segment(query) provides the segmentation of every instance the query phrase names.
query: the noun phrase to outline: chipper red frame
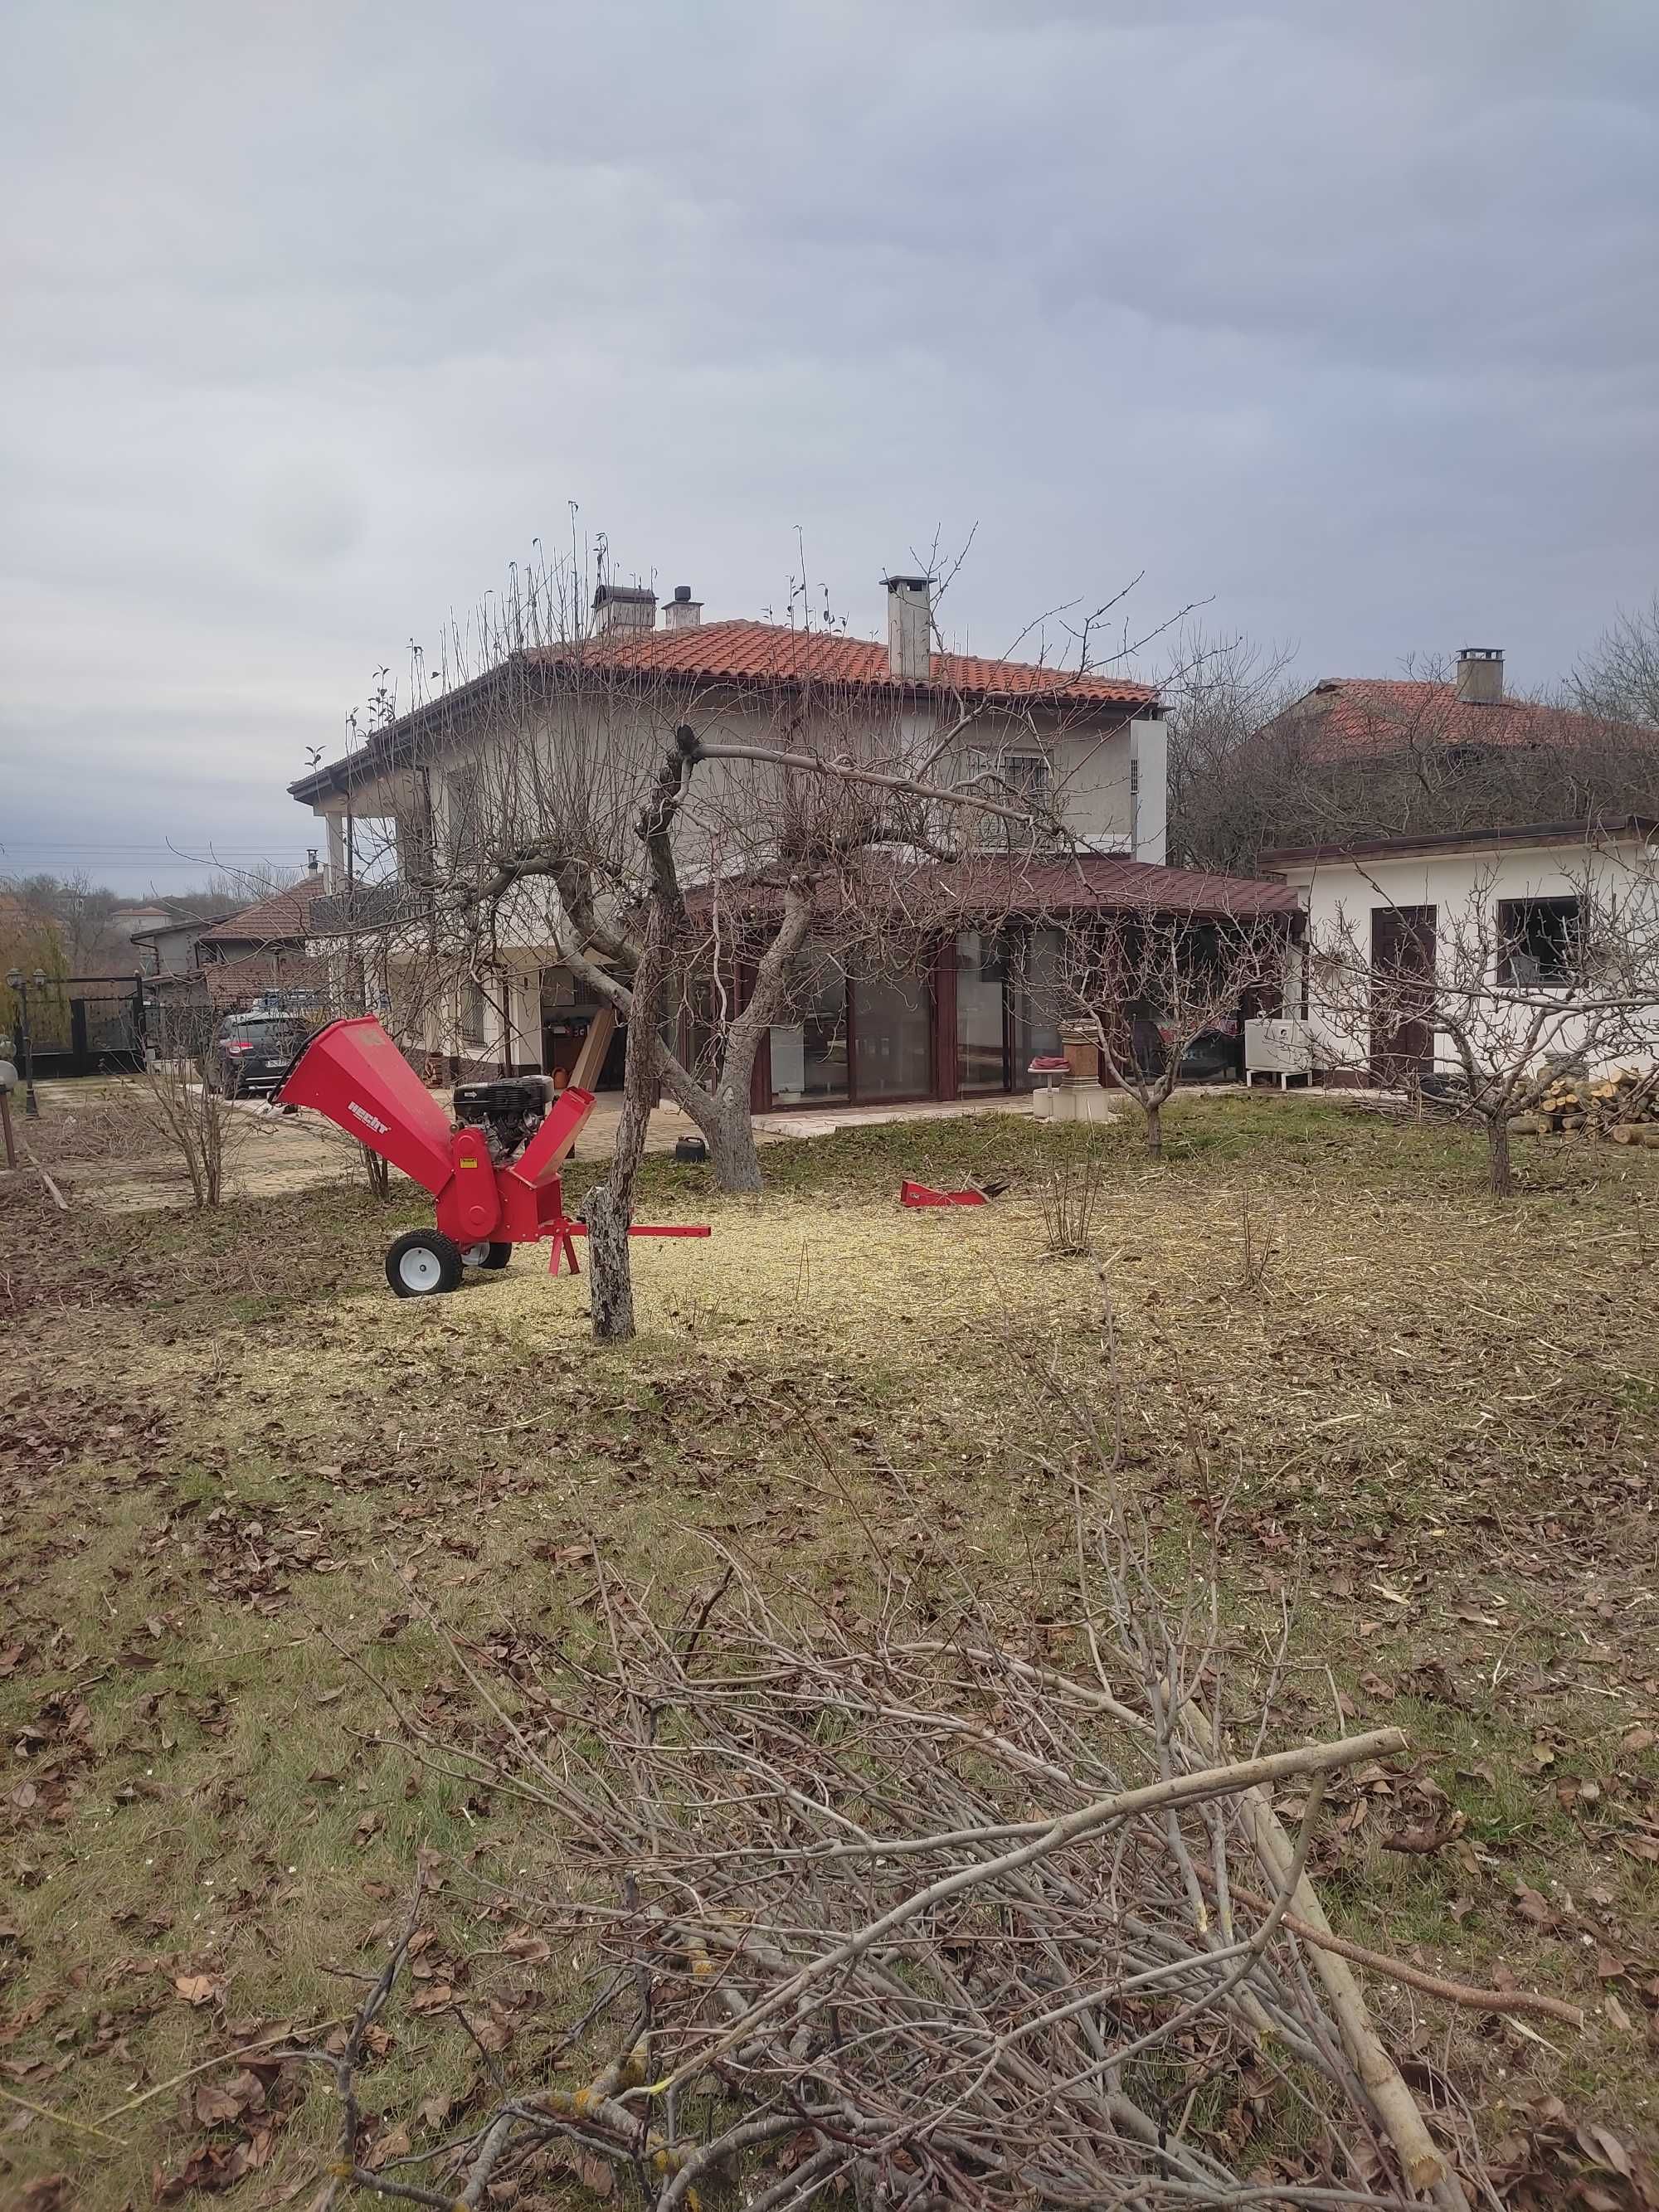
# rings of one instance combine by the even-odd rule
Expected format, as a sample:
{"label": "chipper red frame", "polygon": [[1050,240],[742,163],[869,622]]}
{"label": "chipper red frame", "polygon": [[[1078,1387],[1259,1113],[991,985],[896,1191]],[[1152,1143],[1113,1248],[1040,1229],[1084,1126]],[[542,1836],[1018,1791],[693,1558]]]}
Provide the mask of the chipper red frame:
{"label": "chipper red frame", "polygon": [[[555,1275],[563,1257],[573,1274],[580,1273],[573,1239],[586,1233],[586,1223],[564,1212],[560,1168],[596,1103],[592,1092],[569,1086],[556,1096],[544,1076],[516,1077],[455,1086],[453,1125],[377,1018],[362,1017],[333,1020],[309,1039],[273,1097],[276,1103],[313,1108],[426,1188],[435,1199],[435,1228],[405,1233],[386,1252],[386,1270],[390,1286],[400,1297],[428,1295],[457,1288],[467,1268],[499,1269],[507,1265],[514,1245],[550,1240]],[[638,1225],[629,1228],[632,1236],[708,1237],[708,1225]]]}

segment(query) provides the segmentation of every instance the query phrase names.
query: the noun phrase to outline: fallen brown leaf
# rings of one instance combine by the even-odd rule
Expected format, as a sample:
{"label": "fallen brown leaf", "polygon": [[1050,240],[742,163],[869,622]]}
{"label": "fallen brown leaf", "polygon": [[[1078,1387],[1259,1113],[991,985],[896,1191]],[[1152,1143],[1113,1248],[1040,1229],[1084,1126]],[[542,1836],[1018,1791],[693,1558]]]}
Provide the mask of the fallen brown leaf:
{"label": "fallen brown leaf", "polygon": [[179,1996],[192,2007],[200,2007],[214,2003],[222,1997],[226,1986],[224,1978],[204,1973],[179,1975],[174,1978],[173,1988]]}

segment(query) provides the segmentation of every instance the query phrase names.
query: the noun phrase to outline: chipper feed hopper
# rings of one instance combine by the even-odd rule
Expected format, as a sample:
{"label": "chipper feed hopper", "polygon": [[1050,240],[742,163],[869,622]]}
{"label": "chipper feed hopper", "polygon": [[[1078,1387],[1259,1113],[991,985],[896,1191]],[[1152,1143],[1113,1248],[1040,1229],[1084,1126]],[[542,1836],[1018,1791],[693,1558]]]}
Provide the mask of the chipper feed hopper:
{"label": "chipper feed hopper", "polygon": [[[570,1086],[556,1095],[544,1076],[514,1077],[456,1086],[453,1124],[377,1019],[349,1017],[329,1023],[307,1042],[275,1095],[276,1103],[313,1109],[427,1189],[435,1200],[435,1227],[408,1232],[393,1242],[386,1256],[386,1278],[394,1293],[405,1298],[453,1290],[469,1268],[498,1269],[508,1264],[514,1245],[550,1241],[553,1274],[563,1260],[578,1273],[574,1239],[586,1233],[585,1223],[565,1213],[559,1168],[595,1105],[592,1093]],[[707,1237],[705,1225],[635,1225],[633,1236]]]}

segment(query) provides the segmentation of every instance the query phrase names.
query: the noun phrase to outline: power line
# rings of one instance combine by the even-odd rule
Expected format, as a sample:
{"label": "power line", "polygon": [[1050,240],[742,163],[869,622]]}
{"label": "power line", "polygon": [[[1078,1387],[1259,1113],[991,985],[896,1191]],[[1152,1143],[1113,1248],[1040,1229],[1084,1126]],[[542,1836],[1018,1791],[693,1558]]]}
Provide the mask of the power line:
{"label": "power line", "polygon": [[0,853],[33,852],[160,855],[191,862],[216,854],[229,857],[278,859],[310,848],[300,844],[286,848],[232,848],[215,843],[201,856],[185,852],[176,847],[159,844],[100,844],[0,840]]}

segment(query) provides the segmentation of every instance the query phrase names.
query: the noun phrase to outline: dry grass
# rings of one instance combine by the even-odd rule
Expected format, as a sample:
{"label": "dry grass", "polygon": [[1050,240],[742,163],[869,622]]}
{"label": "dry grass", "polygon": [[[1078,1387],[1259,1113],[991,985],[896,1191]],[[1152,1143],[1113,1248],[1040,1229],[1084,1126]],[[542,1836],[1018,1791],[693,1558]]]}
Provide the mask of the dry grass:
{"label": "dry grass", "polygon": [[[1105,1412],[1115,1395],[1102,1326],[1111,1301],[1126,1473],[1176,1536],[1229,1504],[1235,1667],[1248,1670],[1286,1595],[1299,1609],[1283,1735],[1401,1722],[1416,1759],[1352,1793],[1322,1874],[1334,1913],[1359,1936],[1571,1995],[1592,2011],[1586,2035],[1537,2045],[1511,2022],[1480,2031],[1382,1995],[1406,2047],[1471,2088],[1496,2139],[1546,2090],[1634,2136],[1652,2127],[1659,1785],[1652,1461],[1659,1430],[1659,1161],[1568,1145],[1522,1154],[1534,1187],[1507,1209],[1485,1200],[1478,1148],[1456,1133],[1361,1122],[1319,1103],[1199,1100],[1173,1115],[1162,1167],[1108,1133],[1097,1267],[1047,1265],[1039,1199],[1063,1136],[1012,1118],[860,1132],[768,1153],[778,1188],[758,1204],[713,1198],[700,1171],[648,1162],[642,1213],[714,1222],[711,1240],[636,1245],[643,1339],[624,1353],[587,1343],[580,1289],[526,1260],[443,1302],[400,1304],[384,1293],[380,1253],[416,1206],[374,1206],[342,1153],[339,1185],[249,1199],[216,1222],[96,1209],[72,1162],[69,1227],[26,1182],[0,1195],[10,1358],[0,1396],[7,1862],[16,1884],[0,1955],[0,2088],[86,2124],[242,2033],[344,2012],[422,1844],[446,1856],[431,1942],[461,2003],[532,2048],[557,2017],[558,1984],[502,1954],[504,1929],[479,1920],[467,1869],[500,1875],[548,1848],[505,1801],[414,1769],[374,1741],[384,1716],[369,1680],[441,1698],[447,1662],[400,1597],[399,1576],[470,1638],[591,1638],[593,1545],[637,1578],[696,1583],[708,1532],[854,1608],[872,1579],[871,1530],[927,1601],[952,1556],[1003,1617],[1063,1651],[1074,1589],[1066,1436],[1043,1401],[1051,1363]],[[67,2166],[89,2212],[125,2204],[149,2171],[206,2185],[204,2151],[264,2145],[231,2203],[273,2203],[311,2172],[327,2100],[272,2083],[283,2124],[204,2121],[173,2091],[113,2123],[120,2150],[24,2112],[0,2140],[1,2192]],[[421,2014],[370,2079],[389,2127],[435,2093],[465,2097],[483,2063],[458,2016]],[[1014,1188],[985,1209],[904,1214],[895,1200],[900,1175],[1010,1174]],[[1277,1256],[1254,1284],[1240,1262],[1243,1208]],[[216,1994],[191,2006],[175,1984],[201,1972]]]}

